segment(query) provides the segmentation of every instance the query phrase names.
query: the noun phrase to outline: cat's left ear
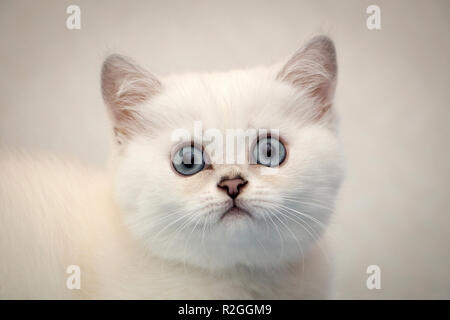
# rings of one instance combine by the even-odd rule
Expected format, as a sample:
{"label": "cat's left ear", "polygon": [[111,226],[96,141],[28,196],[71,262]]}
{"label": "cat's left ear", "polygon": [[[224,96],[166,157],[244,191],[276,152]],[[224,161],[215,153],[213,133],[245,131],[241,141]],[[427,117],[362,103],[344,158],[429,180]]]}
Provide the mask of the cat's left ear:
{"label": "cat's left ear", "polygon": [[162,86],[159,80],[153,75],[139,66],[130,59],[126,57],[116,54],[108,56],[103,64],[101,76],[101,84],[103,97],[113,119],[114,125],[114,131],[118,142],[121,143],[126,139],[138,132],[144,126],[143,122],[143,118],[140,112],[140,107],[153,96],[159,93]]}
{"label": "cat's left ear", "polygon": [[325,36],[317,36],[312,39],[303,47],[298,50],[288,61],[277,75],[277,79],[288,83],[298,89],[301,90],[314,99],[319,107],[318,114],[320,117],[331,107],[335,89],[337,76],[337,70],[336,53],[334,45],[331,39]]}

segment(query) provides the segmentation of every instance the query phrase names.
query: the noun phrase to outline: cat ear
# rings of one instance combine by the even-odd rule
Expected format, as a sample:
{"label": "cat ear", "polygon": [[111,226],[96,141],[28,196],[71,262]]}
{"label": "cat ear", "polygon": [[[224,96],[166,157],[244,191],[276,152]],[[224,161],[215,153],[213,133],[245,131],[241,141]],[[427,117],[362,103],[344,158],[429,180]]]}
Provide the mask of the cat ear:
{"label": "cat ear", "polygon": [[288,61],[277,75],[277,79],[288,83],[298,89],[306,92],[311,97],[317,101],[320,106],[319,116],[323,115],[331,106],[333,98],[337,75],[337,67],[335,47],[331,39],[325,36],[317,36],[312,39],[303,47],[296,52]]}
{"label": "cat ear", "polygon": [[103,97],[113,119],[114,123],[114,131],[119,143],[137,131],[142,127],[142,117],[139,111],[139,107],[153,96],[159,93],[162,86],[158,79],[153,75],[140,67],[130,59],[120,55],[112,54],[104,61],[101,74],[101,84]]}

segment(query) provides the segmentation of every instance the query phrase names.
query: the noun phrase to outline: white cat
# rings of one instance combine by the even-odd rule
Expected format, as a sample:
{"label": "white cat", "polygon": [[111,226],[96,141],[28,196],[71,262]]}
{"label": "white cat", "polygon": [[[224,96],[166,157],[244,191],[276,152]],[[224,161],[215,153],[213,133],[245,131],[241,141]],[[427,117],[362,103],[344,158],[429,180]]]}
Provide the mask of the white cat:
{"label": "white cat", "polygon": [[[341,158],[332,105],[337,69],[334,45],[328,37],[320,36],[312,39],[282,66],[212,74],[190,74],[159,79],[122,56],[114,55],[107,58],[102,69],[102,93],[113,120],[116,145],[109,175],[69,161],[28,156],[2,152],[0,163],[0,298],[119,298],[182,299],[329,298],[330,265],[320,239],[329,218],[342,176]],[[203,129],[225,134],[230,129],[274,129],[275,134],[254,137],[244,154],[245,162],[219,162],[199,139],[194,127],[200,122]],[[68,265],[78,265],[81,271],[81,289],[69,290],[66,285]],[[193,137],[174,141],[174,133],[182,129]],[[236,149],[226,145],[225,155]]]}

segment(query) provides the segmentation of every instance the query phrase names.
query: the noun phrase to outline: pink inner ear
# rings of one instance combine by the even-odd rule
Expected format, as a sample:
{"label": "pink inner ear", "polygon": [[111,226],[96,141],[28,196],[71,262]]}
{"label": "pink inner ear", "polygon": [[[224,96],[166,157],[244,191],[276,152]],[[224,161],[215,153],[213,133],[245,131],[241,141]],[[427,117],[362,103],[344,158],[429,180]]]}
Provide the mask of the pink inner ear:
{"label": "pink inner ear", "polygon": [[336,55],[333,43],[329,38],[322,36],[314,38],[304,47],[296,52],[288,61],[277,76],[277,79],[288,82],[295,87],[305,91],[312,97],[318,100],[326,110],[320,112],[324,112],[330,107],[333,96],[336,80],[337,70]]}

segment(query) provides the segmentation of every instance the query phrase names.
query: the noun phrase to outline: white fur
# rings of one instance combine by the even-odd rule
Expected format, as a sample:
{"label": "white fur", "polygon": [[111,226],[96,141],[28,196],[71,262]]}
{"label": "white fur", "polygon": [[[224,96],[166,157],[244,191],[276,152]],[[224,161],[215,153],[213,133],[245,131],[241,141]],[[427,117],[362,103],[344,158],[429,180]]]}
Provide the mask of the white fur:
{"label": "white fur", "polygon": [[[324,113],[319,110],[324,100],[310,95],[314,88],[299,87],[280,79],[279,68],[274,67],[215,74],[175,76],[152,82],[159,84],[153,95],[135,105],[113,105],[119,98],[105,98],[113,112],[116,128],[121,126],[120,110],[131,110],[138,116],[131,120],[127,113],[126,126],[140,125],[123,131],[126,137],[120,137],[113,160],[111,185],[108,176],[64,161],[32,159],[3,153],[1,160],[0,211],[0,296],[28,298],[42,297],[127,298],[326,298],[329,278],[328,266],[319,247],[320,237],[332,211],[333,203],[342,175],[339,147],[334,128],[332,109]],[[288,151],[288,158],[275,175],[260,175],[259,166],[244,164],[213,164],[212,170],[204,170],[190,177],[182,177],[171,169],[170,158],[173,145],[170,139],[172,131],[181,128],[192,131],[194,121],[200,120],[205,128],[216,128],[220,130],[256,128],[278,129]],[[249,181],[236,201],[253,216],[219,220],[230,205],[231,199],[216,186],[221,177],[239,175]],[[70,291],[65,288],[65,268],[71,264],[80,265],[83,278],[81,291]],[[132,83],[121,84],[119,79],[111,79],[118,82],[118,94],[123,95],[127,88],[136,91]],[[317,72],[322,75],[328,70],[321,64]],[[334,78],[334,74],[323,76],[328,81]]]}

